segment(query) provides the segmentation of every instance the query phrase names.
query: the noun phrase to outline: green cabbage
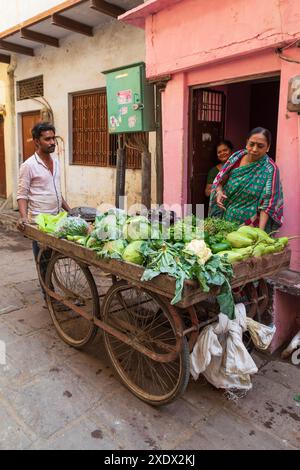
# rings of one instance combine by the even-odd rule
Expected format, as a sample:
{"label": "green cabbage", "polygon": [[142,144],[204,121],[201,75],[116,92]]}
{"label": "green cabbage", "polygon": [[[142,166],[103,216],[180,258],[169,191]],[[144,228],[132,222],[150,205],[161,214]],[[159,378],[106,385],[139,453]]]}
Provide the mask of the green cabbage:
{"label": "green cabbage", "polygon": [[56,226],[55,235],[60,238],[65,238],[69,235],[70,236],[74,236],[78,235],[83,236],[87,236],[89,229],[89,224],[83,219],[79,217],[66,217],[61,220]]}
{"label": "green cabbage", "polygon": [[99,221],[98,220],[96,228],[91,235],[99,241],[112,240],[116,240],[122,238],[122,227],[118,223],[118,217],[113,214],[108,214]]}
{"label": "green cabbage", "polygon": [[144,241],[138,240],[139,241],[134,241],[129,244],[125,249],[122,256],[123,260],[129,262],[140,265],[142,265],[144,260],[143,250],[142,249],[145,243]]}
{"label": "green cabbage", "polygon": [[146,240],[151,238],[151,225],[146,217],[142,216],[134,216],[127,220],[127,221],[123,228],[123,237],[130,242],[138,240]]}
{"label": "green cabbage", "polygon": [[126,247],[127,243],[126,241],[122,240],[113,240],[115,241],[110,241],[105,243],[100,251],[97,252],[100,257],[107,258],[118,259],[122,259],[122,255]]}

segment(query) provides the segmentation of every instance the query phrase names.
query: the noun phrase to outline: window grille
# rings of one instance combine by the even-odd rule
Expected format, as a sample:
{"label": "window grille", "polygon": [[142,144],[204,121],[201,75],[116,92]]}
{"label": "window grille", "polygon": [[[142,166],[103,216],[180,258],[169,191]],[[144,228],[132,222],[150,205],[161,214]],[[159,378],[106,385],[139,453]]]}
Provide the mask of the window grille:
{"label": "window grille", "polygon": [[39,75],[41,76],[33,77],[29,79],[22,80],[17,82],[17,99],[18,101],[36,97],[43,96],[44,94],[43,75]]}
{"label": "window grille", "polygon": [[207,90],[202,90],[197,96],[198,121],[215,122],[222,122],[223,118],[223,114],[224,106],[223,107],[224,100],[224,96],[222,92],[219,92]]}

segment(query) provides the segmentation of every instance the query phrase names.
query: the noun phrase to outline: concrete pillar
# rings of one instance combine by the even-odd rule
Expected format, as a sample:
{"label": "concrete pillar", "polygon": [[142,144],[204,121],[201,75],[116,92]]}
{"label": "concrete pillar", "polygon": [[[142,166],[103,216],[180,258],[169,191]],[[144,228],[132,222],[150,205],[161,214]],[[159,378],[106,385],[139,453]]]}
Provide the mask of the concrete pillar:
{"label": "concrete pillar", "polygon": [[[300,220],[299,216],[300,210],[300,135],[299,116],[295,113],[287,112],[288,86],[289,80],[294,76],[299,74],[299,64],[282,60],[281,65],[281,80],[279,110],[278,133],[276,162],[279,166],[283,186],[284,196],[284,223],[280,233],[282,235],[300,235]],[[277,291],[275,295],[274,310],[274,320],[277,330],[271,346],[271,351],[274,351],[292,338],[299,327],[297,322],[300,317],[300,298],[298,297]],[[295,239],[290,242],[292,253],[291,270],[300,271],[300,239]],[[292,48],[283,53],[296,60],[300,60],[300,49]]]}
{"label": "concrete pillar", "polygon": [[186,202],[187,194],[187,160],[188,132],[187,133],[188,123],[188,91],[184,74],[176,74],[172,80],[168,82],[166,89],[163,95],[163,145],[164,167],[164,202],[171,205],[176,204],[182,205]]}
{"label": "concrete pillar", "polygon": [[[276,162],[279,167],[283,186],[284,196],[284,222],[281,233],[287,235],[300,235],[300,163],[299,140],[299,116],[295,113],[287,112],[288,88],[289,79],[299,74],[299,64],[287,62],[282,60],[280,94],[279,111],[278,130],[277,149]],[[293,270],[300,271],[300,238],[290,242],[292,247],[292,262],[291,267]],[[300,60],[300,51],[297,49],[290,49],[289,56],[294,58]]]}

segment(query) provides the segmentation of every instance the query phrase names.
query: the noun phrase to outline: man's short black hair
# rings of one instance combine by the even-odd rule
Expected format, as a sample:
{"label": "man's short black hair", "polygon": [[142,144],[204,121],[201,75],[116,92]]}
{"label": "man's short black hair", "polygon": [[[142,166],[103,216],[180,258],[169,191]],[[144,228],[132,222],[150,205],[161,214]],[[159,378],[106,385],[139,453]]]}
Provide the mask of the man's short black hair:
{"label": "man's short black hair", "polygon": [[39,122],[33,127],[31,131],[33,139],[39,139],[42,133],[48,131],[53,131],[55,135],[56,131],[54,125],[48,122]]}

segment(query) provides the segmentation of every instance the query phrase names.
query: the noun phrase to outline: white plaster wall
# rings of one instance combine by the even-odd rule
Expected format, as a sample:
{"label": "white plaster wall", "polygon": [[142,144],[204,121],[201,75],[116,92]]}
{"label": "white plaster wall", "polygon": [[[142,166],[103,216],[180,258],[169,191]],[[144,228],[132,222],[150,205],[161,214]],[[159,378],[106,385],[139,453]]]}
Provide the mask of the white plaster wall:
{"label": "white plaster wall", "polygon": [[[63,140],[59,146],[62,171],[62,179],[64,195],[71,206],[84,205],[98,206],[103,203],[114,203],[116,169],[107,168],[70,165],[70,140],[71,130],[69,124],[69,99],[70,93],[105,87],[105,77],[100,71],[144,60],[145,55],[144,46],[144,32],[139,29],[125,25],[114,20],[108,20],[107,25],[96,31],[94,37],[87,37],[80,35],[72,34],[62,41],[60,49],[43,46],[35,50],[36,57],[18,56],[18,66],[15,72],[16,81],[42,74],[44,78],[44,95],[53,109],[57,133]],[[126,192],[129,204],[140,202],[141,170],[127,170],[126,177]],[[40,109],[40,105],[32,100],[25,100],[16,102],[17,121],[18,129],[19,161],[21,161],[21,140],[20,113]],[[150,150],[153,156],[153,171],[152,198],[155,202],[155,181],[154,177],[155,149],[155,135],[153,132],[150,136]]]}
{"label": "white plaster wall", "polygon": [[14,26],[19,23],[28,19],[63,2],[63,0],[0,0],[0,32]]}

